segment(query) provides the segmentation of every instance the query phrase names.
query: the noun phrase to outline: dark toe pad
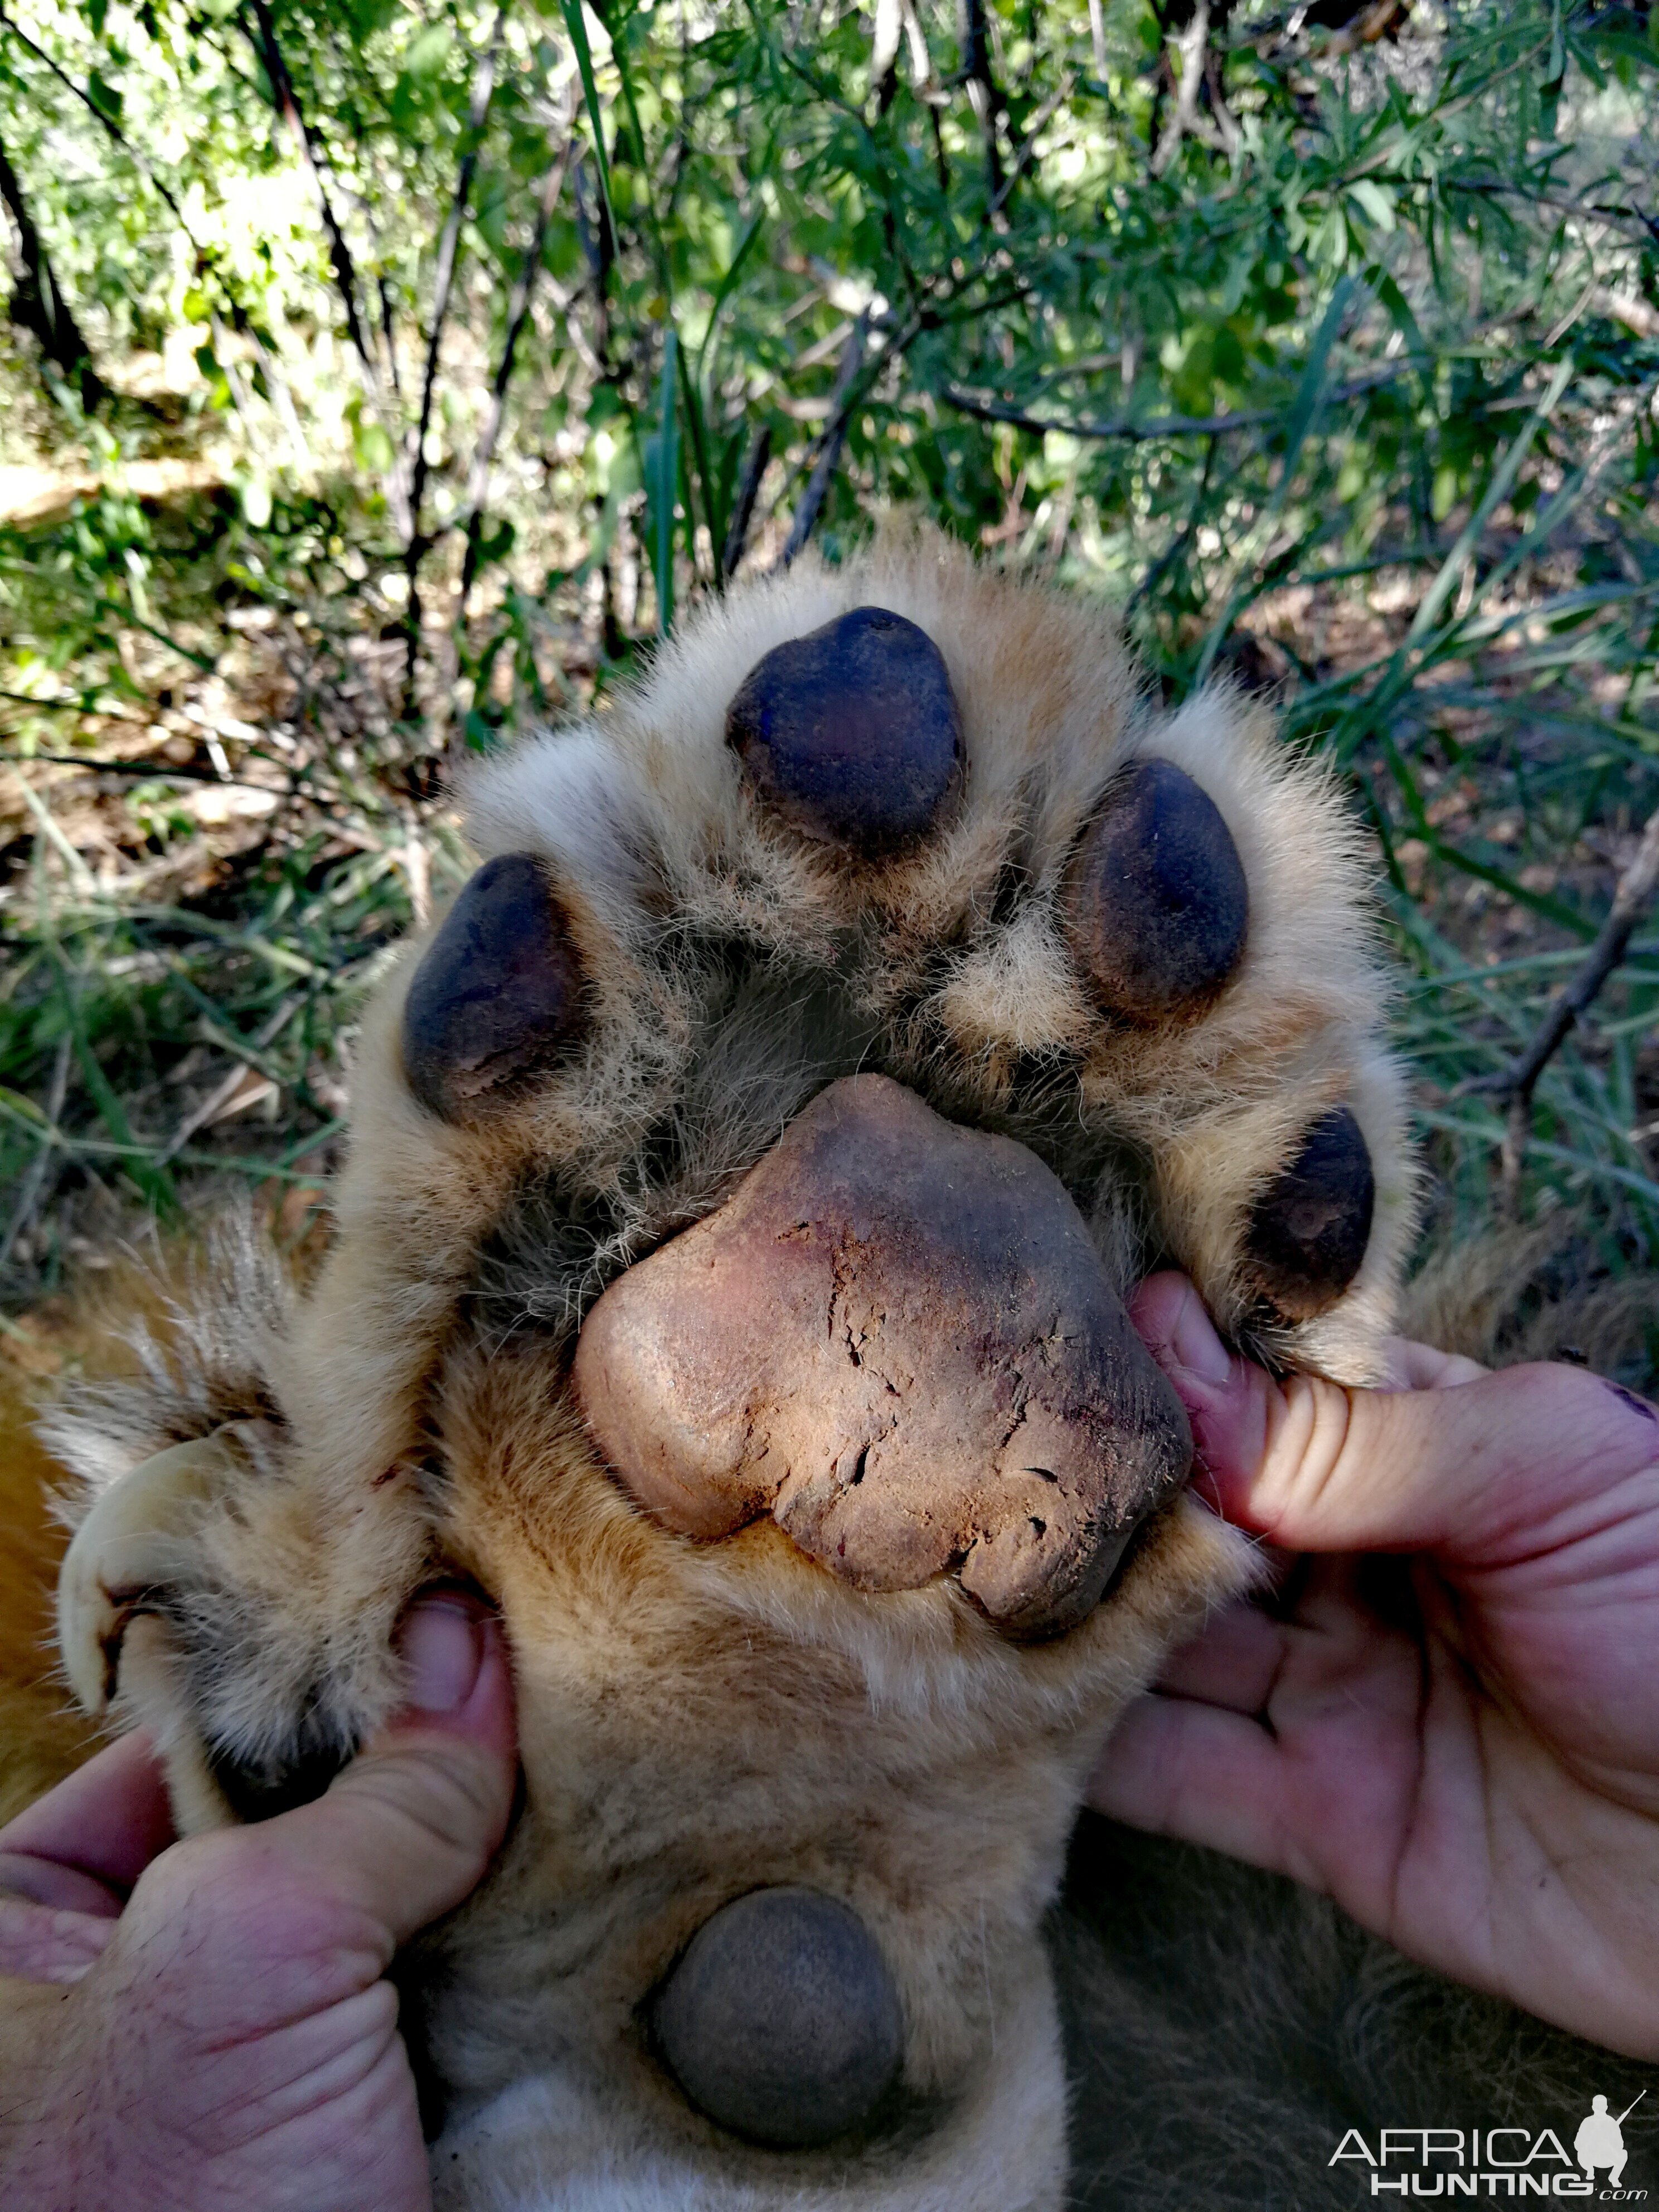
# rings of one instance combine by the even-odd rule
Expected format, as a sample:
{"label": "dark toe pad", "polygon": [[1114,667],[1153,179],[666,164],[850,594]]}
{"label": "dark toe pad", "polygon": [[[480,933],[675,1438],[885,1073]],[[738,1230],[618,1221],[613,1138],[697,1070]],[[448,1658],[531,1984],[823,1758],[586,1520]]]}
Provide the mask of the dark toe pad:
{"label": "dark toe pad", "polygon": [[402,1051],[407,1079],[419,1103],[445,1120],[463,1120],[489,1096],[548,1064],[576,1042],[582,1027],[582,980],[579,957],[539,863],[529,854],[512,854],[488,861],[466,884],[420,963],[404,1002]]}
{"label": "dark toe pad", "polygon": [[723,1206],[618,1278],[589,1313],[578,1341],[574,1380],[598,1446],[635,1498],[666,1525],[701,1538],[721,1537],[769,1510],[799,1547],[838,1577],[867,1591],[909,1590],[951,1569],[996,1627],[1023,1638],[1060,1633],[1092,1610],[1137,1523],[1185,1477],[1191,1443],[1180,1404],[1131,1328],[1076,1206],[1049,1169],[1015,1140],[948,1124],[900,1085],[872,1074],[832,1084],[798,1119]]}
{"label": "dark toe pad", "polygon": [[1334,1304],[1352,1283],[1364,1260],[1375,1210],[1375,1182],[1370,1157],[1358,1121],[1347,1107],[1330,1110],[1312,1126],[1299,1153],[1267,1188],[1254,1209],[1245,1243],[1246,1262],[1260,1289],[1282,1316],[1294,1322],[1312,1319]]}
{"label": "dark toe pad", "polygon": [[1167,760],[1148,759],[1138,763],[1112,787],[1073,864],[1066,904],[1074,949],[1106,1007],[1134,1021],[1148,1022],[1199,1011],[1220,991],[1243,956],[1249,902],[1246,877],[1234,842],[1214,802],[1191,777]]}
{"label": "dark toe pad", "polygon": [[873,853],[903,846],[923,835],[938,820],[957,779],[962,748],[961,719],[943,659],[931,639],[915,623],[880,607],[863,606],[766,654],[750,672],[728,708],[726,733],[758,795],[799,832]]}
{"label": "dark toe pad", "polygon": [[753,1891],[718,1911],[699,1930],[656,1998],[653,2023],[661,2055],[693,2104],[720,2126],[775,2148],[808,2148],[842,2136],[866,2122],[896,2076],[902,2053],[902,2017],[891,1976],[872,1936],[850,1908],[825,1894],[793,1887]]}

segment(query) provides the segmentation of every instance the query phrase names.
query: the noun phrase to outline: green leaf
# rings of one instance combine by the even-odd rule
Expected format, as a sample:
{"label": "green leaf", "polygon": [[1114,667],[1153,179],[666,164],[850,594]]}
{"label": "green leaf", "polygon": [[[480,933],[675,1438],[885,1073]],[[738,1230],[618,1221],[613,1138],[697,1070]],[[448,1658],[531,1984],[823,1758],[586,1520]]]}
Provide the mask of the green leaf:
{"label": "green leaf", "polygon": [[353,430],[354,450],[360,465],[374,475],[382,476],[389,473],[395,463],[395,451],[389,434],[381,424],[371,419],[359,419]]}
{"label": "green leaf", "polygon": [[1281,507],[1305,442],[1319,409],[1328,378],[1329,357],[1346,314],[1350,301],[1358,287],[1356,278],[1345,277],[1338,283],[1316,333],[1287,422],[1285,453],[1273,501],[1274,508]]}
{"label": "green leaf", "polygon": [[0,1084],[0,1103],[14,1114],[36,1125],[43,1133],[48,1131],[51,1126],[45,1113],[37,1103],[25,1095]]}
{"label": "green leaf", "polygon": [[107,81],[100,72],[94,70],[88,76],[87,88],[88,97],[97,110],[112,122],[118,123],[122,113],[123,95],[120,90]]}
{"label": "green leaf", "polygon": [[1368,178],[1354,181],[1348,188],[1350,198],[1356,202],[1373,225],[1385,233],[1392,233],[1396,228],[1395,204],[1391,197]]}
{"label": "green leaf", "polygon": [[444,21],[426,26],[415,35],[404,52],[403,69],[409,76],[418,81],[428,80],[441,72],[455,38],[453,26]]}

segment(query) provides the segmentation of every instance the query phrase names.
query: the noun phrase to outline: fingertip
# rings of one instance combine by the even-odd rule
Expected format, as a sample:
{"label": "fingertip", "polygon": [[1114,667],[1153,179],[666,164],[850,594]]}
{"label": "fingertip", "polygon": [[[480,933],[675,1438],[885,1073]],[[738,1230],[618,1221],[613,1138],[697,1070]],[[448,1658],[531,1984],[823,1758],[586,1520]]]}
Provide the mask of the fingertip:
{"label": "fingertip", "polygon": [[148,1731],[136,1729],[101,1749],[0,1831],[0,1852],[32,1859],[90,1880],[105,1893],[112,1914],[149,1864],[175,1839],[164,1772]]}
{"label": "fingertip", "polygon": [[1145,1279],[1132,1295],[1128,1307],[1131,1321],[1157,1361],[1178,1385],[1182,1377],[1213,1389],[1227,1382],[1233,1369],[1233,1358],[1216,1329],[1194,1285],[1182,1273],[1164,1271]]}
{"label": "fingertip", "polygon": [[427,1718],[459,1713],[469,1702],[476,1687],[485,1655],[485,1609],[465,1591],[446,1589],[418,1597],[405,1612],[394,1639],[405,1674],[405,1709]]}
{"label": "fingertip", "polygon": [[387,1735],[398,1736],[437,1729],[498,1750],[507,1761],[516,1755],[516,1730],[510,1666],[505,1635],[498,1614],[473,1591],[455,1584],[420,1594],[405,1612],[394,1641],[405,1670],[405,1703],[387,1726]]}
{"label": "fingertip", "polygon": [[1267,1426],[1266,1400],[1274,1386],[1267,1373],[1231,1352],[1215,1327],[1195,1286],[1180,1273],[1163,1272],[1146,1278],[1131,1296],[1128,1307],[1132,1322],[1181,1400],[1191,1425],[1195,1455],[1194,1490],[1228,1520],[1246,1520],[1249,1484],[1261,1462]]}
{"label": "fingertip", "polygon": [[1161,1365],[1171,1356],[1177,1316],[1185,1302],[1197,1294],[1188,1279],[1176,1270],[1162,1270],[1146,1277],[1131,1291],[1127,1308],[1133,1326]]}

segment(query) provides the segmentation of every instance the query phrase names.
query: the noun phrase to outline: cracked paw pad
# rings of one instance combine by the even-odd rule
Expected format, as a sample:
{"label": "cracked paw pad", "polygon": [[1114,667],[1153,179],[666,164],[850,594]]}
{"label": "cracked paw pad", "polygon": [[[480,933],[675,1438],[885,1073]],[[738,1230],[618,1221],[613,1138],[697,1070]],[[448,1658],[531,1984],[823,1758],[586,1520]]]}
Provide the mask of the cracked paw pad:
{"label": "cracked paw pad", "polygon": [[693,2105],[723,2128],[774,2148],[808,2148],[845,2135],[866,2122],[896,2077],[902,2052],[902,2021],[893,1980],[873,1936],[850,1908],[825,1894],[801,1887],[782,1887],[751,1892],[721,1908],[699,1929],[656,1998],[652,2019],[660,2054]]}
{"label": "cracked paw pad", "polygon": [[582,966],[539,862],[527,854],[508,854],[489,861],[465,884],[419,965],[404,1002],[402,1036],[404,1066],[411,1089],[422,1105],[446,1121],[467,1119],[494,1095],[544,1067],[578,1042],[583,1027]]}
{"label": "cracked paw pad", "polygon": [[933,641],[915,623],[878,606],[862,606],[767,653],[750,673],[728,708],[726,734],[754,789],[769,808],[801,833],[876,854],[903,846],[922,836],[939,821],[959,775],[963,737],[960,714],[943,659]]}
{"label": "cracked paw pad", "polygon": [[1145,1024],[1200,1011],[1217,995],[1236,969],[1243,952],[1249,918],[1249,887],[1237,847],[1216,805],[1193,778],[1168,761],[1152,757],[1137,763],[1114,787],[1079,851],[1069,886],[1068,918],[1074,951],[1106,1009]]}
{"label": "cracked paw pad", "polygon": [[845,1078],[818,1096],[722,1207],[618,1278],[587,1316],[575,1354],[575,1384],[598,1448],[635,1498],[665,1525],[702,1539],[723,1535],[768,1510],[802,1551],[853,1586],[878,1592],[915,1589],[950,1570],[1000,1630],[1024,1639],[1063,1632],[1093,1609],[1137,1524],[1184,1479],[1191,1446],[1181,1407],[1133,1332],[1076,1206],[1054,1176],[1021,1144],[945,1122],[909,1091],[883,1077]]}

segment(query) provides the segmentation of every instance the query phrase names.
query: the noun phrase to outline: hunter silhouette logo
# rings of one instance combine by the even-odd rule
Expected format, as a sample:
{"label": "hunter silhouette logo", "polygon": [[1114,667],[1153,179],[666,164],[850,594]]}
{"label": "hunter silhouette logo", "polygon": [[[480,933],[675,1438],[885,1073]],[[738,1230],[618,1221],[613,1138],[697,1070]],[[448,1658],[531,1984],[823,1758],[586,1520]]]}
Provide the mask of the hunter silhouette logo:
{"label": "hunter silhouette logo", "polygon": [[1644,2089],[1620,2114],[1612,2114],[1606,2095],[1597,2094],[1573,2137],[1571,2154],[1555,2129],[1513,2126],[1480,2128],[1386,2127],[1378,2131],[1372,2145],[1358,2128],[1350,2128],[1327,2163],[1331,2166],[1352,2161],[1367,2171],[1369,2195],[1420,2197],[1527,2197],[1593,2198],[1606,2202],[1641,2202],[1650,2195],[1646,2188],[1623,2186],[1627,2154],[1622,2128],[1647,2093]]}
{"label": "hunter silhouette logo", "polygon": [[1574,2140],[1574,2154],[1585,2176],[1593,2181],[1598,2170],[1607,2167],[1608,2188],[1620,2191],[1627,2155],[1622,2136],[1622,2124],[1646,2094],[1644,2089],[1626,2110],[1615,2118],[1608,2113],[1607,2096],[1599,2094],[1593,2097],[1591,2112],[1580,2125]]}

